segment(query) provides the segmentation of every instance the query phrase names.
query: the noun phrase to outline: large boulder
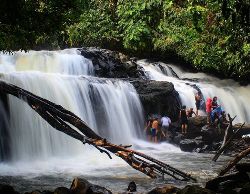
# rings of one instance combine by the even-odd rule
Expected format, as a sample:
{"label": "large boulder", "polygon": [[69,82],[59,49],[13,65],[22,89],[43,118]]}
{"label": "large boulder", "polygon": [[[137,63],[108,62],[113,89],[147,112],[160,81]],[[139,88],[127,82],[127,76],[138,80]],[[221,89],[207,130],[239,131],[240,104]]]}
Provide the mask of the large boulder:
{"label": "large boulder", "polygon": [[173,121],[178,119],[179,111],[179,109],[181,105],[178,92],[174,89],[174,85],[172,83],[164,81],[158,82],[160,81],[140,80],[137,79],[130,82],[132,83],[138,93],[146,114],[148,115],[152,113],[156,113],[169,116]]}
{"label": "large boulder", "polygon": [[207,123],[207,117],[205,116],[198,116],[194,117],[188,118],[188,132],[190,133],[201,132],[202,127],[206,125]]}
{"label": "large boulder", "polygon": [[167,184],[167,185],[157,187],[148,192],[147,194],[172,194],[176,193],[179,189],[176,187],[172,185]]}
{"label": "large boulder", "polygon": [[9,112],[8,99],[7,95],[0,92],[0,140],[1,144],[0,149],[0,161],[4,161],[9,160],[10,156],[10,136],[9,131],[10,133],[9,126]]}
{"label": "large boulder", "polygon": [[100,77],[113,78],[121,78],[125,79],[130,80],[136,89],[139,95],[145,111],[147,115],[152,113],[161,114],[166,114],[171,117],[172,120],[177,120],[179,112],[181,105],[179,98],[178,93],[174,88],[173,84],[168,82],[163,82],[151,81],[147,80],[147,77],[144,72],[143,68],[136,63],[133,59],[131,59],[125,55],[118,52],[105,49],[93,48],[81,48],[80,51],[83,56],[91,60],[94,66],[95,74]]}
{"label": "large boulder", "polygon": [[65,187],[59,187],[55,189],[54,194],[71,194],[71,190]]}
{"label": "large boulder", "polygon": [[[250,124],[245,124],[242,128],[242,129],[237,132],[238,137],[240,137],[244,135],[249,135],[250,133]],[[240,123],[238,123],[234,125],[233,128],[235,130],[241,127],[242,124]]]}
{"label": "large boulder", "polygon": [[177,194],[215,194],[214,192],[208,189],[200,187],[201,186],[195,185],[189,185],[177,192]]}
{"label": "large boulder", "polygon": [[99,186],[100,185],[95,185],[91,183],[84,179],[80,178],[75,178],[72,183],[70,189],[71,193],[74,194],[112,194],[112,192],[103,187]]}
{"label": "large boulder", "polygon": [[228,191],[233,190],[238,188],[242,188],[247,182],[248,184],[250,180],[248,174],[245,172],[234,172],[236,173],[231,173],[223,176],[219,176],[213,179],[208,181],[206,184],[206,188],[212,190],[216,192],[223,193],[228,193]]}
{"label": "large boulder", "polygon": [[0,194],[20,194],[16,191],[15,191],[13,187],[9,185],[5,184],[0,184]]}
{"label": "large boulder", "polygon": [[180,141],[180,145],[179,145],[181,150],[183,151],[190,152],[194,151],[197,148],[202,148],[204,146],[204,142],[201,139],[197,138],[195,139],[184,139]]}
{"label": "large boulder", "polygon": [[95,70],[95,74],[100,77],[113,78],[140,78],[145,77],[144,71],[142,71],[142,68],[136,64],[133,60],[131,60],[125,55],[116,51],[106,50],[108,49],[102,49],[91,47],[86,47],[88,48],[83,48],[79,49],[82,55],[86,58],[90,59],[92,62]]}

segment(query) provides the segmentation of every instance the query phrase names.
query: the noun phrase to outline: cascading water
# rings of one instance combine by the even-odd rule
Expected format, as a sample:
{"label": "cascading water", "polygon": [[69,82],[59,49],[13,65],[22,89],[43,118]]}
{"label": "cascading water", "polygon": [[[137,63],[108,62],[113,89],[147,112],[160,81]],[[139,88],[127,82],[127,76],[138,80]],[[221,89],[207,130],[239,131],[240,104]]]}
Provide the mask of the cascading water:
{"label": "cascading water", "polygon": [[166,64],[161,62],[157,63],[150,63],[145,60],[141,60],[137,63],[144,68],[148,75],[149,79],[161,81],[168,81],[173,83],[180,96],[182,104],[187,106],[195,108],[195,99],[194,97],[198,90],[202,91],[203,98],[203,104],[208,97],[214,98],[213,97],[218,96],[218,102],[226,112],[231,114],[231,116],[237,115],[235,122],[250,122],[250,112],[248,111],[250,108],[250,104],[248,103],[250,96],[250,86],[241,86],[233,80],[220,80],[217,78],[207,75],[203,73],[188,73],[176,66],[170,64]]}
{"label": "cascading water", "polygon": [[[194,153],[182,153],[179,148],[166,143],[154,144],[136,139],[143,127],[143,118],[142,108],[137,94],[132,85],[126,82],[112,79],[103,79],[94,77],[94,72],[92,62],[78,54],[77,48],[59,51],[32,51],[28,53],[18,52],[12,55],[0,54],[0,78],[23,88],[35,94],[59,104],[78,115],[102,136],[117,144],[123,143],[127,144],[132,143],[135,149],[157,158],[186,172],[190,172],[200,178],[201,182],[205,182],[206,178],[216,176],[215,172],[222,164],[219,160],[211,171],[210,155],[198,155]],[[106,187],[116,192],[123,192],[131,178],[141,185],[140,191],[148,190],[157,183],[129,167],[119,158],[114,156],[112,160],[91,146],[84,145],[70,137],[55,130],[26,104],[17,98],[9,96],[9,114],[5,114],[4,108],[0,105],[0,116],[4,115],[7,122],[9,116],[11,123],[5,122],[4,128],[8,129],[8,148],[1,145],[0,152],[9,148],[10,154],[7,162],[0,162],[0,183],[5,183],[13,185],[15,189],[22,192],[34,190],[38,188],[52,190],[60,186],[70,186],[73,177],[77,176],[85,178],[92,182]],[[151,66],[144,62],[140,62],[152,79],[173,81],[180,94],[182,101],[189,106],[194,105],[194,89],[186,84],[195,84],[191,82],[179,80],[173,77],[180,76],[179,71]],[[165,74],[170,74],[172,77],[168,77],[162,73],[162,69]],[[4,158],[0,153],[0,160]],[[165,179],[169,183],[172,179]],[[2,133],[0,138],[2,142]]]}
{"label": "cascading water", "polygon": [[[109,80],[93,77],[88,75],[93,74],[93,67],[92,62],[77,54],[77,49],[71,49],[58,52],[54,52],[45,51],[25,53],[19,52],[13,55],[2,55],[0,58],[1,65],[0,66],[2,72],[1,79],[21,87],[37,95],[59,104],[78,115],[92,127],[97,133],[113,142],[128,144],[136,137],[143,126],[142,109],[138,96],[132,85],[126,82],[115,80]],[[57,131],[48,125],[42,118],[23,102],[14,97],[9,96],[10,118],[10,128],[9,133],[10,139],[11,159],[15,161],[37,159],[42,159],[46,160],[50,157],[69,157],[78,155],[83,153],[83,149],[82,144],[64,134]]]}
{"label": "cascading water", "polygon": [[66,50],[54,51],[30,51],[26,53],[24,52],[16,52],[11,54],[5,55],[7,54],[0,53],[0,72],[6,73],[10,72],[21,71],[36,71],[48,73],[55,73],[71,75],[93,75],[94,73],[93,66],[91,61],[83,57],[78,53],[77,49],[64,49]]}

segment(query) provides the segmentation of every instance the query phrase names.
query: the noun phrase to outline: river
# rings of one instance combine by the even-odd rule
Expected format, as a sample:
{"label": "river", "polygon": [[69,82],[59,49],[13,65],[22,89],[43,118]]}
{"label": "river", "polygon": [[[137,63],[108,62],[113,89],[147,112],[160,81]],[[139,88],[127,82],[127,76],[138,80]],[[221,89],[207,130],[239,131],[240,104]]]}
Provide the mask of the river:
{"label": "river", "polygon": [[[113,79],[112,80],[95,77],[92,61],[82,57],[76,49],[67,49],[59,51],[32,51],[27,53],[21,52],[0,55],[0,78],[63,106],[79,116],[100,135],[115,143],[133,144],[133,148],[163,161],[173,166],[191,174],[198,179],[198,184],[202,184],[207,180],[217,175],[218,169],[230,158],[222,157],[218,162],[212,163],[210,154],[183,153],[179,148],[167,143],[153,144],[140,140],[144,122],[142,105],[134,88],[129,82]],[[101,153],[94,148],[80,143],[70,137],[55,130],[44,121],[23,102],[13,97],[9,97],[10,115],[9,132],[10,136],[9,143],[10,150],[8,162],[0,162],[0,182],[13,185],[16,190],[23,192],[38,189],[43,190],[48,189],[52,190],[59,186],[69,187],[74,176],[82,177],[92,182],[118,192],[124,191],[130,181],[134,180],[138,184],[139,191],[144,191],[166,182],[184,186],[187,182],[177,182],[168,177],[164,180],[152,180],[129,166],[115,155],[111,161],[106,155]],[[250,121],[250,116],[246,110],[250,108],[250,104],[244,104],[249,98],[250,92],[249,87],[243,87],[230,80],[226,81],[215,80],[211,77],[203,74],[186,73],[180,68],[170,64],[161,64],[162,68],[143,60],[138,62],[148,74],[149,79],[173,82],[179,94],[183,104],[194,107],[194,95],[196,91],[192,85],[196,84],[201,90],[204,97],[218,95],[220,104],[228,111],[237,114],[237,121]],[[0,153],[5,153],[4,146],[0,143]],[[198,82],[191,81],[198,77],[203,79]]]}

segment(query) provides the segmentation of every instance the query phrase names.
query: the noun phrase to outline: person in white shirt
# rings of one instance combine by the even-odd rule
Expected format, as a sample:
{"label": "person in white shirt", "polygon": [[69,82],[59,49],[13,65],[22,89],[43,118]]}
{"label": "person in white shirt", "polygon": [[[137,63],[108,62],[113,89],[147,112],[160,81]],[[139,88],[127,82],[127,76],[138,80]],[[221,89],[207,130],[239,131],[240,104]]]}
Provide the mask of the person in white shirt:
{"label": "person in white shirt", "polygon": [[167,116],[163,116],[161,119],[162,132],[166,135],[167,138],[169,135],[169,127],[171,123],[171,119],[168,117]]}

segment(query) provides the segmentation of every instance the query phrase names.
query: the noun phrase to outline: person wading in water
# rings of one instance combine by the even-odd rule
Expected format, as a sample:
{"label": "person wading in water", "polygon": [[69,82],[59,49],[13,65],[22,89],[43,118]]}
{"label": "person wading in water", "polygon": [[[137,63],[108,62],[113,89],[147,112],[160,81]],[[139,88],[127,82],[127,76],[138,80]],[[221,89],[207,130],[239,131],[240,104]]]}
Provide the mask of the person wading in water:
{"label": "person wading in water", "polygon": [[165,117],[164,115],[161,119],[161,124],[162,126],[161,131],[163,132],[161,132],[164,137],[169,137],[170,135],[169,128],[171,123],[171,119],[165,115]]}
{"label": "person wading in water", "polygon": [[158,130],[159,124],[158,120],[159,119],[155,118],[152,124],[151,133],[152,137],[152,141],[156,143],[158,142],[157,138],[157,134],[159,129]]}
{"label": "person wading in water", "polygon": [[147,139],[148,141],[152,141],[151,128],[153,121],[153,120],[152,116],[149,116],[148,119],[148,121],[144,130],[145,134],[146,132]]}
{"label": "person wading in water", "polygon": [[181,125],[183,135],[185,133],[187,133],[188,120],[187,117],[186,106],[182,106],[182,108],[180,112],[180,115]]}

